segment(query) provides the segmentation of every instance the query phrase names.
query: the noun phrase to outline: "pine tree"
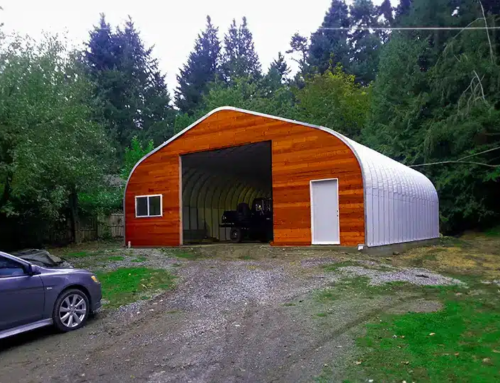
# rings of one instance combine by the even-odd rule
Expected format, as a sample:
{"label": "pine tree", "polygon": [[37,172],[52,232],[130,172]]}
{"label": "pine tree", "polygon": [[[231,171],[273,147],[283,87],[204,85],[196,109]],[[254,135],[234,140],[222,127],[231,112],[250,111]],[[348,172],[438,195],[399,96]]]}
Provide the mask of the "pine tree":
{"label": "pine tree", "polygon": [[294,58],[292,55],[292,60],[296,62],[299,66],[299,71],[304,73],[307,71],[308,65],[307,58],[308,60],[308,51],[309,49],[308,40],[306,37],[302,36],[298,33],[295,33],[292,37],[290,43],[290,50],[286,51],[286,53],[291,55],[298,54],[300,58]]}
{"label": "pine tree", "polygon": [[[349,63],[348,31],[350,26],[348,8],[344,0],[332,0],[331,6],[324,18],[322,25],[317,31],[312,34],[308,58],[308,64],[316,69],[319,73],[323,73],[328,69],[334,67],[338,64],[347,67]],[[330,30],[327,28],[345,28],[345,30]]]}
{"label": "pine tree", "polygon": [[389,27],[390,26],[394,20],[394,14],[393,16],[394,9],[392,5],[390,0],[384,0],[380,6],[378,8],[378,13],[377,11],[378,16],[383,16],[385,23],[387,23]]}
{"label": "pine tree", "polygon": [[276,70],[279,74],[282,80],[286,79],[286,77],[290,74],[291,70],[288,65],[285,58],[280,51],[278,54],[278,58],[273,61],[270,66],[270,71],[272,70]]}
{"label": "pine tree", "polygon": [[85,55],[87,71],[94,84],[94,94],[101,107],[100,115],[95,117],[102,121],[111,137],[115,141],[119,155],[123,154],[124,148],[128,146],[132,137],[137,135],[143,139],[153,138],[157,144],[172,135],[173,111],[170,105],[170,99],[164,79],[158,67],[158,63],[152,56],[152,48],[145,48],[140,36],[131,19],[127,21],[122,29],[118,28],[114,33],[102,14],[99,25],[91,32]]}
{"label": "pine tree", "polygon": [[[378,23],[380,27],[384,27],[389,28],[393,26],[394,22],[394,13],[395,9],[393,8],[390,0],[384,0],[380,6],[378,6],[376,16],[379,21]],[[383,42],[387,42],[391,33],[387,30],[384,31],[380,31],[377,33],[380,38]]]}
{"label": "pine tree", "polygon": [[175,93],[175,98],[176,106],[184,113],[191,115],[199,108],[203,97],[207,89],[207,85],[211,82],[215,80],[219,70],[220,62],[220,54],[221,48],[218,36],[218,28],[214,27],[208,15],[206,28],[197,38],[194,49],[190,54],[187,62],[180,71],[180,75],[177,76],[178,86]]}
{"label": "pine tree", "polygon": [[88,45],[87,44],[88,49],[86,53],[87,64],[91,70],[91,75],[97,75],[100,71],[113,69],[115,63],[115,59],[113,53],[113,45],[111,27],[106,21],[104,14],[100,14],[99,26],[94,26],[94,29],[90,33],[90,37]]}
{"label": "pine tree", "polygon": [[242,24],[238,27],[234,18],[227,33],[224,38],[224,50],[222,68],[223,77],[226,82],[231,82],[237,78],[250,76],[256,79],[260,77],[261,73],[261,66],[254,46],[253,37],[248,27],[246,17],[243,17]]}
{"label": "pine tree", "polygon": [[396,13],[398,18],[402,16],[408,15],[412,6],[413,0],[400,0],[400,4],[398,5],[396,9]]}
{"label": "pine tree", "polygon": [[[500,211],[498,203],[500,172],[498,168],[476,165],[480,163],[490,165],[498,163],[498,153],[485,151],[500,146],[500,129],[498,123],[500,119],[500,69],[498,61],[492,60],[489,41],[486,32],[467,29],[462,31],[428,30],[394,32],[382,52],[379,71],[373,89],[373,99],[370,116],[370,123],[363,129],[363,140],[367,145],[385,153],[406,164],[440,163],[439,165],[420,167],[437,187],[440,198],[440,212],[443,232],[466,230],[479,225],[498,221]],[[476,0],[461,0],[458,16],[452,17],[457,4],[446,0],[414,0],[411,8],[401,20],[403,26],[454,26],[464,28],[471,23],[475,26],[484,25],[481,8]],[[470,161],[476,163],[444,163],[472,155]],[[487,22],[493,22],[491,15]]]}
{"label": "pine tree", "polygon": [[378,11],[371,0],[355,0],[350,9],[351,23],[351,27],[358,28],[353,30],[350,34],[349,44],[350,48],[350,63],[345,69],[350,73],[354,74],[359,83],[367,84],[375,79],[378,66],[379,54],[382,43],[380,35],[369,30],[368,27],[378,27]]}

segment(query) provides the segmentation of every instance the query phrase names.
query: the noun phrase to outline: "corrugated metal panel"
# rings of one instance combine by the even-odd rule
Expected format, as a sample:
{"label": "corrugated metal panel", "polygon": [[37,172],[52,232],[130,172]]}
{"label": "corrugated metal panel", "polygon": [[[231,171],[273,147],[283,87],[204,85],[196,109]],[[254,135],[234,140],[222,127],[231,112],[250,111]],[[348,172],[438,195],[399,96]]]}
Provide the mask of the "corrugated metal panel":
{"label": "corrugated metal panel", "polygon": [[377,246],[435,238],[439,237],[439,204],[437,192],[430,180],[422,174],[373,150],[342,136],[355,152],[362,168],[364,178],[366,221],[366,246]]}

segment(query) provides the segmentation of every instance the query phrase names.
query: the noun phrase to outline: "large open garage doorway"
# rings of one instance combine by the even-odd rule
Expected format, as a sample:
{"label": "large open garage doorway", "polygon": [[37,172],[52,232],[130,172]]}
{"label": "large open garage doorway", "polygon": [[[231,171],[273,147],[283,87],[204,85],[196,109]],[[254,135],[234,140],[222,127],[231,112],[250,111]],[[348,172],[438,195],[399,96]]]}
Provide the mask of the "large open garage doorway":
{"label": "large open garage doorway", "polygon": [[[271,141],[183,155],[181,158],[182,174],[182,212],[183,244],[209,242],[238,242],[259,240],[268,242],[272,241],[272,164]],[[234,229],[239,226],[241,230]],[[239,232],[240,238],[236,238]]]}

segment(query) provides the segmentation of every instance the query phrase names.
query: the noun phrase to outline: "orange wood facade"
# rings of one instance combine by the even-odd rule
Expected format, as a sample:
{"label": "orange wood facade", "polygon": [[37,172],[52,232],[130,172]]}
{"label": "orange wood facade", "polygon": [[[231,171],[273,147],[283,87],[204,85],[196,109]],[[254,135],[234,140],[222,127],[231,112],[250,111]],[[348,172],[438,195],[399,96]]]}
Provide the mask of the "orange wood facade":
{"label": "orange wood facade", "polygon": [[[222,110],[213,114],[167,145],[147,158],[137,166],[128,183],[125,196],[126,242],[130,241],[132,246],[177,246],[181,244],[182,227],[181,220],[181,187],[180,156],[189,153],[226,148],[265,141],[272,141],[272,160],[274,227],[274,245],[280,246],[311,245],[310,181],[318,179],[339,178],[340,241],[342,246],[353,246],[365,243],[363,180],[359,163],[349,147],[336,137],[321,130],[293,123],[233,110]],[[155,218],[135,218],[135,195],[163,194],[163,216]]]}

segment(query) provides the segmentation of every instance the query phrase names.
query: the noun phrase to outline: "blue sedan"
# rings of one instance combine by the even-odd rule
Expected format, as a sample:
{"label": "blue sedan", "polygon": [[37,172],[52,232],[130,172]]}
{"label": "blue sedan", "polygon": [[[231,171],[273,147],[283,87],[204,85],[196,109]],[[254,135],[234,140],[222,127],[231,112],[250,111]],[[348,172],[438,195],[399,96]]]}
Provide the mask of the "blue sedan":
{"label": "blue sedan", "polygon": [[53,325],[59,330],[64,332],[76,330],[84,326],[90,314],[100,308],[102,295],[101,286],[96,276],[87,270],[67,269],[50,269],[41,267],[6,253],[0,252],[0,339],[41,327]]}

